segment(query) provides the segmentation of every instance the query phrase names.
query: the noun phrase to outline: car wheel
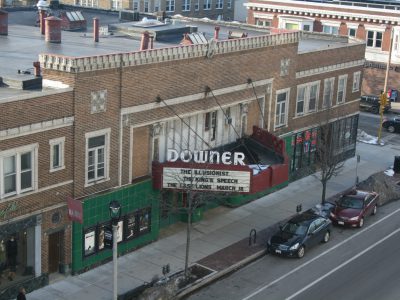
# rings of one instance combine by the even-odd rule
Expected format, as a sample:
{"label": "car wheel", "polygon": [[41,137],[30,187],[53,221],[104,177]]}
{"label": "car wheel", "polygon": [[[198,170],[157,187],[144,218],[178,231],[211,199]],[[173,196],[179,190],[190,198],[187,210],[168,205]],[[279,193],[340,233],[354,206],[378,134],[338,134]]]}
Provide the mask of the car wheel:
{"label": "car wheel", "polygon": [[364,223],[364,218],[361,218],[359,222],[358,228],[359,226],[359,228],[363,227]]}
{"label": "car wheel", "polygon": [[377,211],[377,205],[375,205],[372,212],[372,215],[376,215]]}
{"label": "car wheel", "polygon": [[302,244],[298,250],[297,255],[298,258],[300,258],[304,257],[305,253],[305,248]]}
{"label": "car wheel", "polygon": [[379,108],[377,107],[373,107],[371,110],[372,113],[377,114],[379,113]]}
{"label": "car wheel", "polygon": [[395,131],[395,127],[393,125],[389,125],[387,129],[389,131],[387,132],[394,133]]}
{"label": "car wheel", "polygon": [[330,232],[328,231],[324,234],[323,241],[325,243],[327,243],[330,239]]}

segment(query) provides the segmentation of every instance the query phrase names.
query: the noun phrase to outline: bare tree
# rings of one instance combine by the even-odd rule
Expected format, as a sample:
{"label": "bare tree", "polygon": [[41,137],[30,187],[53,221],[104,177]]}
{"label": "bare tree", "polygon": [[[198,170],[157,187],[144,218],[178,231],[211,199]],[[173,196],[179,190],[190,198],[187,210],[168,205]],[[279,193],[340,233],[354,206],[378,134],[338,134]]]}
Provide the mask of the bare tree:
{"label": "bare tree", "polygon": [[341,115],[342,110],[337,107],[334,108],[329,105],[319,116],[319,120],[317,137],[316,156],[316,167],[319,171],[315,176],[321,181],[322,187],[321,204],[324,204],[326,199],[326,190],[328,181],[339,174],[343,169],[345,157],[341,142],[340,144],[341,136],[346,132],[341,132],[339,127],[335,126],[333,121],[339,118]]}
{"label": "bare tree", "polygon": [[170,212],[178,211],[186,216],[186,248],[185,253],[184,276],[186,281],[190,279],[189,264],[189,259],[191,243],[191,234],[193,226],[193,216],[200,207],[205,206],[209,204],[218,202],[220,204],[224,202],[229,193],[218,193],[201,190],[201,186],[204,182],[201,181],[202,178],[194,174],[194,170],[203,170],[207,171],[210,167],[210,165],[205,169],[197,169],[191,164],[186,168],[181,168],[188,172],[183,176],[180,174],[172,174],[166,175],[171,179],[177,183],[178,189],[181,193],[184,201],[181,205],[175,202],[169,204],[167,208]]}

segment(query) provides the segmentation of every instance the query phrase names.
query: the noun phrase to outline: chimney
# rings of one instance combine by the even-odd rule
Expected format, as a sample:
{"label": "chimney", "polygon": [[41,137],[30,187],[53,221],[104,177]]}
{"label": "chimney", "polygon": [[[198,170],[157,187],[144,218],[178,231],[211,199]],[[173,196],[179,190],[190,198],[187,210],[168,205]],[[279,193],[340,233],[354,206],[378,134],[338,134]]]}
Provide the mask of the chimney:
{"label": "chimney", "polygon": [[0,10],[0,35],[8,35],[8,12],[3,10]]}
{"label": "chimney", "polygon": [[34,61],[36,62],[33,62],[34,71],[34,75],[37,77],[40,77],[41,76],[41,72],[40,63],[39,61]]}
{"label": "chimney", "polygon": [[46,42],[55,43],[61,43],[61,24],[62,20],[59,18],[52,16],[45,19],[45,28],[46,26],[45,33],[45,40]]}
{"label": "chimney", "polygon": [[215,27],[214,35],[214,39],[217,40],[219,39],[219,35],[220,27],[218,26]]}
{"label": "chimney", "polygon": [[93,31],[94,38],[94,42],[99,42],[99,20],[96,16],[94,19],[93,17],[93,27],[94,33]]}
{"label": "chimney", "polygon": [[42,35],[45,35],[45,19],[47,16],[46,10],[40,9],[39,12],[39,19],[40,31]]}
{"label": "chimney", "polygon": [[154,47],[154,36],[150,36],[150,44],[149,49],[153,49]]}
{"label": "chimney", "polygon": [[149,32],[146,31],[142,33],[140,48],[140,51],[145,50],[147,50],[149,45]]}

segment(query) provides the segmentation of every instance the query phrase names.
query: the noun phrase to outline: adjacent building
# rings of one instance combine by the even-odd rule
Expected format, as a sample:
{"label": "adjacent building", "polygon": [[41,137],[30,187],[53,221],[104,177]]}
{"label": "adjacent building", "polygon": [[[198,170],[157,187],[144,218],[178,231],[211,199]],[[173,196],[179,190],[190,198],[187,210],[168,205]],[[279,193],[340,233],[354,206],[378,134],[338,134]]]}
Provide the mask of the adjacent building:
{"label": "adjacent building", "polygon": [[[204,184],[200,189],[217,191],[215,198],[222,197],[234,207],[283,187],[314,164],[320,123],[327,122],[332,129],[331,137],[337,152],[351,158],[355,152],[365,44],[342,37],[312,33],[290,32],[270,35],[260,34],[238,39],[214,40],[207,43],[119,52],[114,51],[122,39],[109,37],[98,44],[63,41],[54,53],[38,53],[40,68],[35,63],[35,74],[1,75],[3,84],[0,88],[0,239],[6,244],[13,236],[18,242],[18,274],[31,288],[45,284],[52,273],[79,273],[96,266],[111,257],[111,251],[104,245],[104,232],[110,221],[108,204],[117,199],[122,207],[118,250],[121,254],[156,240],[161,228],[184,219],[179,210],[170,210],[171,205],[185,207],[186,191],[164,178],[178,168],[183,173],[199,169],[204,178],[208,176],[219,185]],[[15,295],[14,289],[21,280],[0,286],[3,294]],[[46,44],[36,31],[29,40],[38,50]],[[214,151],[213,155],[201,164],[200,151]],[[194,218],[198,221],[203,211],[219,203],[210,203],[209,207],[203,207]],[[16,36],[0,36],[8,46]],[[233,165],[231,157],[241,164]],[[180,156],[171,159],[171,152]]]}
{"label": "adjacent building", "polygon": [[398,88],[398,81],[400,77],[397,73],[400,62],[400,4],[396,1],[337,1],[333,0],[317,1],[283,0],[250,0],[245,5],[248,10],[248,23],[253,24],[289,30],[301,30],[311,32],[319,32],[336,35],[346,36],[366,41],[365,57],[366,61],[365,82],[363,82],[363,92],[367,94],[372,93],[378,94],[383,87],[384,70],[388,61],[389,50],[392,46],[391,63],[394,67],[390,77],[389,88]]}

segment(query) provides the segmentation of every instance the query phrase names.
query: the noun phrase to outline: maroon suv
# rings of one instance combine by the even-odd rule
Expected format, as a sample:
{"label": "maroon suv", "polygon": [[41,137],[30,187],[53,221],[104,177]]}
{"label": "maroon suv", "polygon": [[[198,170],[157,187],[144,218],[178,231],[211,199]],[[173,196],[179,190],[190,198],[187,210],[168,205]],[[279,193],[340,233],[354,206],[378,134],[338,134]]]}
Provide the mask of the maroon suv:
{"label": "maroon suv", "polygon": [[364,218],[367,216],[376,214],[379,196],[379,194],[375,192],[371,192],[358,190],[355,189],[348,192],[341,196],[339,200],[336,201],[336,206],[330,214],[330,218],[335,225],[346,225],[354,227],[362,227],[364,224]]}

